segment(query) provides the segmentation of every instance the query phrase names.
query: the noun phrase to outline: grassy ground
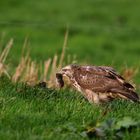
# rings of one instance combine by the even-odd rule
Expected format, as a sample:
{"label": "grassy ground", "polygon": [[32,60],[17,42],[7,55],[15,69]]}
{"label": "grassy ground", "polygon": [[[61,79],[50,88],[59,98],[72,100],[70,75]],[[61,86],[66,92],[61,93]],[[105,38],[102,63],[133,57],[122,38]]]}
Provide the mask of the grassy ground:
{"label": "grassy ground", "polygon": [[[125,117],[131,117],[134,121],[139,122],[140,113],[140,105],[128,102],[122,101],[115,101],[108,105],[102,106],[95,106],[90,104],[83,98],[77,93],[72,92],[68,91],[63,91],[59,92],[52,90],[44,89],[37,87],[31,88],[27,86],[23,85],[19,85],[13,86],[6,78],[2,77],[0,83],[0,89],[1,87],[0,93],[1,97],[0,98],[0,110],[1,108],[0,117],[0,136],[1,140],[10,139],[71,139],[86,139],[93,138],[91,139],[97,138],[93,130],[93,137],[87,135],[88,129],[96,127],[101,123],[106,121],[110,122],[113,118],[117,121],[121,120]],[[139,139],[140,137],[139,133],[140,129],[139,127],[132,127],[132,131],[120,130],[124,133],[122,138],[130,140],[132,139]],[[105,139],[112,139],[117,134],[113,131],[113,127],[111,127],[111,123],[110,124],[109,130],[104,134],[106,134]],[[109,112],[106,114],[103,113],[107,106],[109,108]],[[121,122],[122,127],[125,122]],[[129,128],[129,122],[127,122]]]}
{"label": "grassy ground", "polygon": [[[79,63],[93,64],[98,65],[110,65],[115,67],[120,72],[125,66],[132,67],[140,67],[139,55],[140,49],[140,27],[139,29],[140,21],[139,15],[140,9],[140,0],[131,1],[133,0],[85,0],[87,1],[73,0],[69,1],[65,0],[54,1],[50,0],[42,0],[38,2],[33,0],[26,0],[22,1],[14,0],[7,0],[5,1],[0,1],[0,30],[1,36],[0,43],[3,47],[12,36],[14,39],[14,46],[8,58],[7,62],[14,66],[18,64],[21,50],[25,37],[28,36],[29,40],[29,45],[31,49],[31,54],[32,58],[38,61],[45,60],[49,57],[51,57],[56,53],[60,54],[63,42],[64,34],[67,24],[69,27],[69,36],[67,54],[76,55]],[[123,117],[128,116],[134,119],[135,122],[139,121],[140,113],[139,105],[121,101],[115,101],[110,104],[111,111],[103,116],[104,109],[105,108],[91,105],[79,95],[76,93],[65,90],[60,92],[37,88],[30,88],[23,85],[12,85],[11,82],[4,78],[0,78],[0,139],[89,139],[89,136],[85,133],[89,126],[96,127],[98,122],[104,122],[113,118],[117,121],[121,121]],[[140,139],[139,128],[135,128],[131,131],[125,131],[123,139]],[[107,132],[107,139],[112,139],[116,133],[110,128]],[[138,72],[136,77],[133,79],[139,89],[140,78],[139,80],[140,72]]]}

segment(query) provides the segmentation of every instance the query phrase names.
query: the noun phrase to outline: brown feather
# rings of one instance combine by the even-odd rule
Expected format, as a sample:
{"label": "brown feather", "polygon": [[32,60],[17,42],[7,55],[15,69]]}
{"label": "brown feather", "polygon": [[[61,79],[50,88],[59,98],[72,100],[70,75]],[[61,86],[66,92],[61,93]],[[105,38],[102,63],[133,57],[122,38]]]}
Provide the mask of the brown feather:
{"label": "brown feather", "polygon": [[58,83],[59,83],[62,88],[64,85],[63,76],[64,76],[68,77],[70,81],[72,86],[78,91],[82,93],[85,97],[86,98],[91,102],[97,103],[104,102],[112,100],[116,98],[119,98],[128,99],[135,102],[139,102],[139,98],[138,94],[134,91],[134,88],[130,83],[126,82],[124,78],[115,71],[112,67],[102,66],[84,66],[74,65],[70,65],[65,67],[60,71],[60,75],[56,75]]}
{"label": "brown feather", "polygon": [[75,67],[74,71],[74,75],[75,79],[78,83],[83,89],[87,89],[97,93],[99,93],[99,92],[103,94],[107,93],[112,92],[112,94],[116,94],[116,97],[120,96],[120,95],[135,102],[140,100],[137,94],[138,93],[133,92],[134,88],[131,84],[126,82],[123,77],[120,76],[114,69],[110,67],[100,66],[99,67],[95,66],[82,66],[80,67]]}

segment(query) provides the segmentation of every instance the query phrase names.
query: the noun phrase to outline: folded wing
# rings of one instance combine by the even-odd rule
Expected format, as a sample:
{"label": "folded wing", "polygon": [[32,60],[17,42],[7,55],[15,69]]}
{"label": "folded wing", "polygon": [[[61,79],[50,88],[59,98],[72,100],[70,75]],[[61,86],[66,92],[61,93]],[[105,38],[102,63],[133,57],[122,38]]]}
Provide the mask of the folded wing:
{"label": "folded wing", "polygon": [[74,70],[74,75],[75,79],[80,86],[84,89],[92,90],[94,92],[99,92],[105,94],[106,92],[106,94],[110,93],[110,92],[116,96],[123,98],[127,99],[126,98],[136,102],[137,101],[139,101],[139,98],[137,94],[134,90],[134,87],[129,83],[125,81],[123,77],[118,74],[113,68],[104,66],[81,66]]}

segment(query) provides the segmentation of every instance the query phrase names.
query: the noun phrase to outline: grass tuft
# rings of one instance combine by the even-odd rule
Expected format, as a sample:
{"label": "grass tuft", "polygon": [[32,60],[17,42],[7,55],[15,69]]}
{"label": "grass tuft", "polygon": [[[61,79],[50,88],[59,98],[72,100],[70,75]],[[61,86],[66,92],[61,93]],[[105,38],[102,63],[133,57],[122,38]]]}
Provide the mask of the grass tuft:
{"label": "grass tuft", "polygon": [[[40,65],[35,61],[30,58],[30,52],[28,46],[28,38],[26,37],[23,45],[22,54],[18,65],[15,69],[14,75],[13,73],[11,77],[9,73],[8,74],[7,66],[4,64],[8,55],[9,52],[13,44],[13,39],[10,40],[5,48],[2,52],[0,56],[0,76],[4,75],[3,74],[7,75],[10,80],[14,83],[16,83],[20,82],[25,83],[31,86],[33,86],[37,85],[40,81],[43,82],[47,83],[48,87],[50,88],[54,88],[56,87],[56,83],[55,79],[56,79],[55,75],[57,71],[61,69],[66,63],[66,61],[64,62],[66,48],[67,44],[68,36],[68,29],[67,29],[65,34],[64,41],[60,58],[60,60],[57,54],[54,55],[53,60],[52,58],[48,58],[50,59],[44,61],[43,64],[41,62]],[[76,61],[76,57],[71,57],[69,54],[68,57],[65,59],[68,60],[68,63],[73,63]],[[42,70],[43,67],[43,72]],[[51,62],[52,60],[52,64]]]}

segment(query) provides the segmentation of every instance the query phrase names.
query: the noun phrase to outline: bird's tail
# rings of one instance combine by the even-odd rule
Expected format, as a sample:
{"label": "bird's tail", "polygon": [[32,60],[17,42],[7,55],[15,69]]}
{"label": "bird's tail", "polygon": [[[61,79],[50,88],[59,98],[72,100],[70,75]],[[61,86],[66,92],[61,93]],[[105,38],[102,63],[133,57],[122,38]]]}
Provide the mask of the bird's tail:
{"label": "bird's tail", "polygon": [[131,90],[124,90],[120,89],[122,90],[117,89],[114,89],[110,90],[114,93],[117,93],[119,97],[126,99],[128,99],[134,102],[136,102],[140,103],[140,99],[137,93]]}

